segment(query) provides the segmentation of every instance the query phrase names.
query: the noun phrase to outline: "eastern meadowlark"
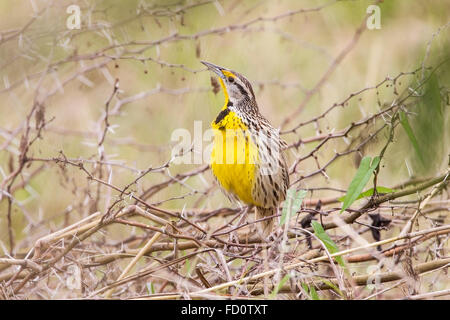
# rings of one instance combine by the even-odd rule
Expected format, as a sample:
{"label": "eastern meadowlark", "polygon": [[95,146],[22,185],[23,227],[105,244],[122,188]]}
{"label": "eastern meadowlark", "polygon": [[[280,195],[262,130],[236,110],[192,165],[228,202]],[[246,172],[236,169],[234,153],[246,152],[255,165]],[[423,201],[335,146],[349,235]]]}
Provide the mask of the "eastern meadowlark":
{"label": "eastern meadowlark", "polygon": [[[273,128],[267,119],[262,116],[259,110],[251,84],[245,77],[234,71],[203,61],[201,62],[217,75],[225,96],[225,104],[216,118],[211,124],[214,131],[214,141],[211,156],[211,167],[213,174],[226,194],[233,200],[239,200],[244,203],[255,207],[255,219],[259,219],[276,214],[280,202],[284,201],[289,184],[289,176],[285,158],[282,151],[284,143],[280,138],[277,129]],[[257,229],[263,239],[267,238],[273,229],[273,218],[269,218],[258,223]]]}

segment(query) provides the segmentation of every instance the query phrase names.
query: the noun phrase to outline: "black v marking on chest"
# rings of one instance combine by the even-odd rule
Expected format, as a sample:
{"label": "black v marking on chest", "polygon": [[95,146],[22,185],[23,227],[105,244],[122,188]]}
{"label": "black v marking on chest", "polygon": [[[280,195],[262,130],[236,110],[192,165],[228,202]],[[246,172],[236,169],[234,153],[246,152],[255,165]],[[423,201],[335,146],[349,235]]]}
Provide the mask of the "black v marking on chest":
{"label": "black v marking on chest", "polygon": [[227,108],[225,109],[224,109],[220,112],[215,120],[216,125],[217,124],[221,121],[229,114],[230,110]]}

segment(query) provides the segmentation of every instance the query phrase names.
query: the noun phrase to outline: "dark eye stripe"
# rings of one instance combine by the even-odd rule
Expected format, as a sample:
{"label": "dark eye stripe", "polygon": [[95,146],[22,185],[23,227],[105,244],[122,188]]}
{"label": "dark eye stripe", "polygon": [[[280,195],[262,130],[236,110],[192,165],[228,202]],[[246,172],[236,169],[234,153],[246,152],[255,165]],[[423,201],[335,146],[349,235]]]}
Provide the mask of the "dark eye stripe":
{"label": "dark eye stripe", "polygon": [[243,86],[237,83],[236,84],[236,85],[243,96],[244,95],[248,96],[248,94],[246,90],[242,87]]}

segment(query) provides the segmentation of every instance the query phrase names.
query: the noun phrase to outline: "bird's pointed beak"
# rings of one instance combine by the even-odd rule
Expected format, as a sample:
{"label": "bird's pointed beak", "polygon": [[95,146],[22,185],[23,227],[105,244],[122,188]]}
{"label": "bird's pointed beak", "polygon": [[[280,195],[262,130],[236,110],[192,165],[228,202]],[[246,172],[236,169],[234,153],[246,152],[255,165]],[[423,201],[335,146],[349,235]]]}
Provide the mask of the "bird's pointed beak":
{"label": "bird's pointed beak", "polygon": [[210,70],[217,74],[221,79],[225,79],[227,77],[223,74],[222,70],[226,70],[226,69],[208,62],[204,61],[201,61],[202,65],[203,64]]}

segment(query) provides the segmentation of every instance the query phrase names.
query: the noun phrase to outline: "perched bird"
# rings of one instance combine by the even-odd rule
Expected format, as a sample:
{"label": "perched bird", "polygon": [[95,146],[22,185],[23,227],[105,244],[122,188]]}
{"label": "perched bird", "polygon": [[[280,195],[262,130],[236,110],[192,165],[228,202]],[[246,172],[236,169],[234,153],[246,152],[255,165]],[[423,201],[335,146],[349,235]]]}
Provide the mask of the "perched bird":
{"label": "perched bird", "polygon": [[[267,119],[262,116],[259,110],[251,84],[244,76],[232,70],[202,61],[209,69],[217,75],[225,96],[225,104],[211,125],[214,130],[214,139],[211,157],[211,168],[213,174],[226,194],[233,200],[239,200],[244,203],[255,207],[255,219],[260,219],[276,214],[279,204],[284,201],[289,184],[288,170],[282,148],[285,144],[280,138],[277,129],[273,128]],[[266,239],[272,233],[274,218],[259,221],[257,226],[260,236]]]}

